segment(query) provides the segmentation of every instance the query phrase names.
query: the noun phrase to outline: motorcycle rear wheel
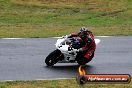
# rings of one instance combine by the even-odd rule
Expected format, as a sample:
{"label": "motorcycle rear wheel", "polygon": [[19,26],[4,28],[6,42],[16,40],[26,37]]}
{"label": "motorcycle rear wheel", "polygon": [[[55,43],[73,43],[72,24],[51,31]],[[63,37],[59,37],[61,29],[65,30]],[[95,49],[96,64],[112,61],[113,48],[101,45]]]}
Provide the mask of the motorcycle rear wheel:
{"label": "motorcycle rear wheel", "polygon": [[46,65],[48,66],[52,66],[58,62],[58,61],[63,59],[64,57],[64,56],[61,52],[61,51],[57,49],[55,50],[48,55],[45,60]]}
{"label": "motorcycle rear wheel", "polygon": [[83,54],[81,53],[78,54],[76,59],[78,64],[80,65],[84,65],[91,61],[94,56],[94,52],[93,52],[91,57],[88,59],[83,57]]}

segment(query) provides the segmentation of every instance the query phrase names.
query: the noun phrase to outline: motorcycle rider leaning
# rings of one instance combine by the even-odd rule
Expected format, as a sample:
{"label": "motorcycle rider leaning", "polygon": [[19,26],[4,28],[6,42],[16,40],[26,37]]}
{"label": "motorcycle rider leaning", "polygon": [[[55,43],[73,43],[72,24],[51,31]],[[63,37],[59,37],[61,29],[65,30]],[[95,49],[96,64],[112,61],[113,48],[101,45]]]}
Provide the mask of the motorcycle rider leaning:
{"label": "motorcycle rider leaning", "polygon": [[84,64],[87,62],[91,61],[94,56],[94,52],[96,48],[95,39],[94,41],[94,36],[91,31],[89,31],[85,28],[83,27],[81,28],[79,33],[74,33],[70,34],[69,38],[70,37],[78,37],[81,39],[79,40],[81,44],[81,48],[78,49],[77,52],[78,53],[76,57],[77,61],[81,64],[83,65]]}

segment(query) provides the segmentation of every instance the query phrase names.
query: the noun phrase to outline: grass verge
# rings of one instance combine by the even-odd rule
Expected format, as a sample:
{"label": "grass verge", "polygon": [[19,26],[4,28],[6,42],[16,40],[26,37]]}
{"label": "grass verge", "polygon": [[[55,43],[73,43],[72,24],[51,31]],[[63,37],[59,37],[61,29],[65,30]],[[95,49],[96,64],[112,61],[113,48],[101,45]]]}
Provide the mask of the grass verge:
{"label": "grass verge", "polygon": [[15,81],[9,82],[11,81],[4,82],[0,82],[0,88],[132,88],[132,82],[128,84],[87,84],[81,85],[77,84],[75,79],[67,79],[63,80],[48,80],[34,81]]}
{"label": "grass verge", "polygon": [[[38,38],[53,37],[61,36],[72,33],[73,32],[78,32],[80,27],[75,27],[71,26],[63,27],[59,26],[59,28],[57,25],[56,29],[54,26],[46,27],[48,26],[38,25],[19,25],[15,26],[9,25],[4,25],[0,27],[1,28],[3,28],[0,31],[0,38],[4,38],[2,37],[7,38],[5,37],[10,38],[15,38],[13,37],[18,38]],[[132,31],[131,28],[123,26],[119,27],[121,26],[114,26],[112,27],[98,27],[98,29],[95,27],[87,27],[95,34],[93,35],[100,36],[104,35],[111,36],[125,36],[132,35]]]}
{"label": "grass verge", "polygon": [[60,36],[68,34],[72,32],[77,32],[81,26],[84,26],[90,28],[92,32],[96,35],[108,35],[112,36],[119,35],[132,35],[132,1],[130,0],[78,0],[0,0],[0,38],[9,37],[33,38],[43,37],[47,37]]}

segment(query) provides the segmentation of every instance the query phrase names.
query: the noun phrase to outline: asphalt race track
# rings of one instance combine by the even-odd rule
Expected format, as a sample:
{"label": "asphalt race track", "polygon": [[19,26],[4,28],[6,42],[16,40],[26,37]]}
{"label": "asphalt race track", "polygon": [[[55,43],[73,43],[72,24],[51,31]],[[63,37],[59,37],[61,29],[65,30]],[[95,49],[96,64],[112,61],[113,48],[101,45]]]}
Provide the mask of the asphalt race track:
{"label": "asphalt race track", "polygon": [[[49,53],[55,49],[54,43],[55,43],[57,39],[51,38],[36,38],[34,39],[0,39],[0,79],[1,81],[6,80],[31,80],[50,79],[59,79],[75,77],[79,66],[75,63],[59,63],[57,64],[53,67],[47,67],[45,63],[44,64],[45,58]],[[89,74],[128,74],[132,75],[132,37],[126,37],[97,37],[96,38],[101,40],[101,41],[97,46],[96,53],[95,51],[95,56],[92,61],[85,66],[85,69],[88,75]]]}

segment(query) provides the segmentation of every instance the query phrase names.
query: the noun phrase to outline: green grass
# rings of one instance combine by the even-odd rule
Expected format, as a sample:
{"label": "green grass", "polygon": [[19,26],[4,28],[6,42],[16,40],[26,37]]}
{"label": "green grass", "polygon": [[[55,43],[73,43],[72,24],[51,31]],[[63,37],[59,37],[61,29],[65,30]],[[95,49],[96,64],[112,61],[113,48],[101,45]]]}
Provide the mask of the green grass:
{"label": "green grass", "polygon": [[[78,32],[79,28],[82,26],[88,27],[94,34],[95,35],[99,35],[120,36],[125,36],[132,35],[132,0],[0,0],[0,38],[11,37],[32,38],[47,37],[60,36],[71,33],[72,32]],[[82,86],[78,85],[75,80],[76,79],[69,79],[67,80],[59,80],[37,81],[22,81],[4,82],[0,82],[0,88],[112,88],[130,88],[132,87],[132,83],[128,84],[86,84]]]}
{"label": "green grass", "polygon": [[[88,27],[94,34],[95,35],[99,35],[120,36],[125,36],[132,35],[132,0],[0,0],[0,38],[11,37],[32,38],[60,36],[71,33],[72,32],[78,32],[79,28],[82,26]],[[75,80],[76,79],[69,79],[67,80],[62,80],[30,81],[22,81],[4,82],[0,82],[0,88],[112,88],[130,88],[132,87],[132,83],[128,84],[86,84],[82,86],[78,85]]]}
{"label": "green grass", "polygon": [[9,82],[11,81],[4,82],[0,82],[0,88],[132,88],[132,82],[128,84],[93,84],[95,83],[91,84],[87,84],[81,85],[77,84],[76,80],[74,79],[68,79],[64,80],[48,80],[34,81],[15,81]]}
{"label": "green grass", "polygon": [[112,36],[121,35],[132,35],[132,0],[80,0],[0,0],[0,38],[7,37],[22,37],[26,38],[43,37],[60,36],[71,33],[72,32],[77,32],[81,26],[89,27],[91,31],[96,35],[108,35]]}

